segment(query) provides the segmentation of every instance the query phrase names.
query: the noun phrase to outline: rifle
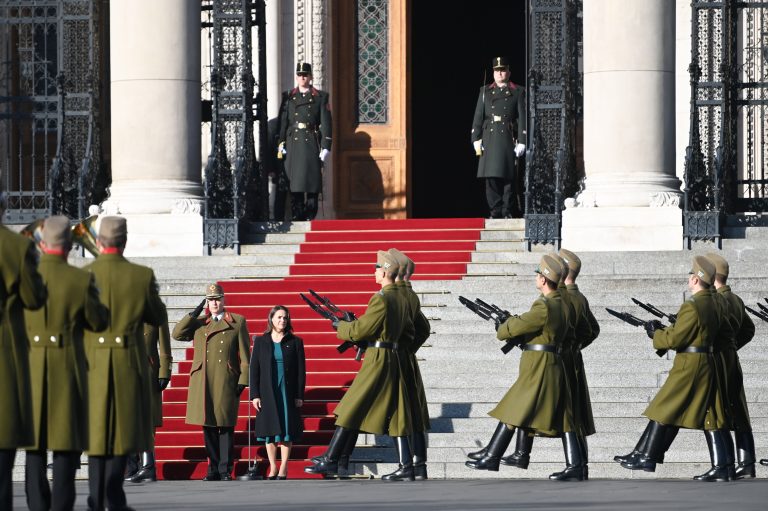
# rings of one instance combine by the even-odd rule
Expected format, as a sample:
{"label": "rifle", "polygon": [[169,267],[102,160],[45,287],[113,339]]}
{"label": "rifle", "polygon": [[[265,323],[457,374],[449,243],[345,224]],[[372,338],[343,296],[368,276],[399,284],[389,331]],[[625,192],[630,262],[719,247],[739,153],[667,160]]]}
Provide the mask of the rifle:
{"label": "rifle", "polygon": [[761,303],[758,302],[757,304],[760,310],[764,313],[768,313],[768,307],[767,307]]}
{"label": "rifle", "polygon": [[[343,311],[336,306],[326,297],[322,297],[310,289],[310,294],[321,303],[318,303],[312,300],[302,293],[299,293],[304,302],[314,311],[323,318],[333,321],[335,320],[351,318],[350,320],[354,320],[354,313]],[[353,346],[357,349],[355,360],[360,361],[365,350],[365,348],[350,341],[344,341],[336,348],[339,353],[343,353]],[[341,313],[341,317],[336,313]]]}
{"label": "rifle", "polygon": [[768,322],[768,314],[763,313],[751,308],[751,307],[745,305],[745,309],[751,313],[755,316],[764,321]]}
{"label": "rifle", "polygon": [[[504,322],[512,316],[509,312],[504,310],[493,304],[489,304],[478,298],[473,302],[463,296],[459,296],[459,301],[466,307],[485,320],[490,320],[500,324]],[[506,355],[513,349],[525,343],[525,336],[518,336],[507,340],[500,350]]]}
{"label": "rifle", "polygon": [[[612,315],[633,326],[641,326],[645,327],[648,322],[641,319],[629,313],[616,311],[612,309],[606,307],[607,312]],[[666,354],[668,350],[664,349],[660,349],[656,351],[657,356],[662,357]]]}
{"label": "rifle", "polygon": [[669,314],[662,311],[648,302],[644,303],[634,298],[630,298],[633,302],[648,312],[659,318],[664,318],[668,319],[671,324],[675,323],[677,317],[676,314]]}

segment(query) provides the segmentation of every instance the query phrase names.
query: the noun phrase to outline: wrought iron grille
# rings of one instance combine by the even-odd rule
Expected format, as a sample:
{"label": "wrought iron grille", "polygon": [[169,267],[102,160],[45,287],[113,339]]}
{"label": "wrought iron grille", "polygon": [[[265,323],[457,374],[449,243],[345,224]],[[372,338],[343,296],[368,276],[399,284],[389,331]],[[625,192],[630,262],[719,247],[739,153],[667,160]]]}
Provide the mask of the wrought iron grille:
{"label": "wrought iron grille", "polygon": [[576,191],[576,128],[577,113],[581,100],[580,88],[581,78],[578,67],[578,61],[581,39],[581,0],[531,0],[528,18],[528,69],[528,112],[527,153],[525,175],[525,200],[526,240],[529,250],[533,244],[560,244],[561,217],[564,199]]}
{"label": "wrought iron grille", "polygon": [[[212,31],[212,62],[210,71],[211,137],[211,150],[204,172],[205,211],[204,216],[204,243],[207,248],[232,247],[239,251],[239,225],[246,220],[268,220],[268,206],[267,171],[260,162],[264,162],[263,153],[267,145],[265,4],[263,0],[202,0],[202,11],[208,15],[202,27]],[[252,39],[253,29],[256,29],[259,50],[258,57],[259,81],[253,77]],[[257,159],[254,141],[254,121],[258,121],[259,155]]]}
{"label": "wrought iron grille", "polygon": [[357,18],[357,60],[358,64],[357,75],[357,122],[365,124],[382,124],[388,122],[388,56],[388,2],[384,0],[357,0],[356,14]]}
{"label": "wrought iron grille", "polygon": [[87,0],[7,0],[0,5],[0,156],[0,171],[9,200],[7,220],[12,223],[25,223],[52,213],[63,214],[76,218],[85,216],[87,205],[101,202],[108,184],[108,177],[102,164],[99,118],[101,40],[99,28],[102,22],[100,3]]}

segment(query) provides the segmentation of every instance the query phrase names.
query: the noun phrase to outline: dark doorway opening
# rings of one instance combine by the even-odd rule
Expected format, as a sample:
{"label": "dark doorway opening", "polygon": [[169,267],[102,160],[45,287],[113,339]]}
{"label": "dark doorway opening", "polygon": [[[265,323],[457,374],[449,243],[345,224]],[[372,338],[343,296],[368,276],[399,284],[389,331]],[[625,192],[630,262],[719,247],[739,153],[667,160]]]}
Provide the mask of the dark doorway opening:
{"label": "dark doorway opening", "polygon": [[490,63],[495,56],[507,56],[511,63],[511,81],[525,85],[525,2],[513,1],[498,3],[474,2],[457,7],[437,8],[433,2],[415,2],[411,2],[411,53],[412,57],[411,132],[412,155],[411,168],[412,193],[411,215],[418,218],[433,217],[488,217],[488,211],[483,180],[476,178],[477,160],[470,139],[473,115],[480,87],[494,80]]}

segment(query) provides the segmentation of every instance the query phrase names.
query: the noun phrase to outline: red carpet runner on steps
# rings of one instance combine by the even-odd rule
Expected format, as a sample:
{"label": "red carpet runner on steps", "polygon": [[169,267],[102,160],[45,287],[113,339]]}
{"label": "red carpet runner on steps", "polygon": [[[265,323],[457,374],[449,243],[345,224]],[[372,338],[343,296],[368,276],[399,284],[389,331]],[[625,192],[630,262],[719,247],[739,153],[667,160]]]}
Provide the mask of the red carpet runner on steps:
{"label": "red carpet runner on steps", "polygon": [[[339,343],[328,321],[319,317],[301,301],[299,294],[311,288],[343,308],[361,315],[369,298],[378,288],[373,279],[376,251],[397,247],[417,262],[415,279],[430,280],[460,279],[464,276],[484,224],[484,219],[409,219],[405,220],[329,220],[313,221],[286,279],[276,280],[240,280],[220,282],[225,289],[227,309],[246,316],[251,337],[265,330],[267,314],[273,305],[281,304],[290,308],[295,333],[304,339],[307,374],[305,401],[303,410],[305,435],[293,448],[288,471],[288,478],[313,478],[302,470],[310,457],[323,453],[334,428],[333,410],[353,379],[360,364],[354,360],[354,349],[340,355],[335,348]],[[179,362],[179,374],[173,374],[171,385],[163,394],[164,425],[156,433],[156,452],[159,479],[200,479],[206,474],[207,463],[201,428],[185,424],[187,388],[193,351],[191,347],[186,350],[187,360]],[[242,396],[236,428],[235,471],[238,476],[247,469],[249,459],[266,460],[266,447],[253,439],[248,453],[248,390]],[[258,464],[262,474],[268,465],[265,461]]]}

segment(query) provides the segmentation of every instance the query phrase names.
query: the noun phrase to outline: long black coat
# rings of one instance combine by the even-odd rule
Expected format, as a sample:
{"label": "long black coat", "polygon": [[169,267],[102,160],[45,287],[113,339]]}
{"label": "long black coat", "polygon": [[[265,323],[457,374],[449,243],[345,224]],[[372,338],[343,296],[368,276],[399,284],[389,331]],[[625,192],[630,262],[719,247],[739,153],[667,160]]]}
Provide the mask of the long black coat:
{"label": "long black coat", "polygon": [[279,415],[277,402],[279,389],[273,388],[273,377],[272,373],[274,353],[273,342],[270,333],[255,338],[250,363],[250,400],[261,398],[263,407],[256,417],[254,425],[254,432],[256,436],[263,437],[288,433],[293,441],[297,440],[303,432],[300,409],[294,406],[294,399],[304,399],[304,394],[306,377],[304,348],[302,339],[290,333],[286,334],[280,343],[282,350],[284,365],[288,414],[288,431],[282,431]]}
{"label": "long black coat", "polygon": [[479,161],[477,178],[501,178],[509,180],[515,179],[515,168],[516,157],[514,149],[517,142],[526,143],[526,109],[525,88],[510,81],[507,87],[499,87],[494,83],[480,88],[473,121],[471,137],[472,143],[481,139],[484,149]]}

